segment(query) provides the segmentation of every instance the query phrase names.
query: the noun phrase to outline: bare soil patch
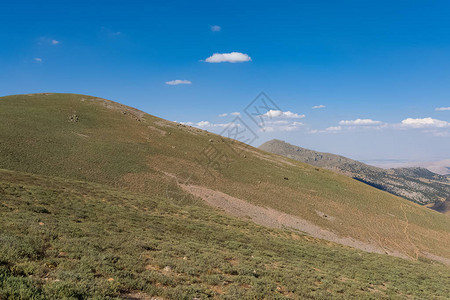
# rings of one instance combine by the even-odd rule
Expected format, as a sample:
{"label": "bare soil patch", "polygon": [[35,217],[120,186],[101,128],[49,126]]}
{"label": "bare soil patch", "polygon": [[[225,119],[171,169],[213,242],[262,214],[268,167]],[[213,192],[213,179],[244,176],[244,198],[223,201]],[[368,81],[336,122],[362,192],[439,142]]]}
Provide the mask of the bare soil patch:
{"label": "bare soil patch", "polygon": [[163,136],[166,135],[166,131],[163,130],[153,126],[149,125],[148,128],[151,129],[151,130],[156,132]]}
{"label": "bare soil patch", "polygon": [[277,228],[288,228],[300,231],[315,237],[368,252],[382,254],[386,254],[403,258],[409,257],[399,252],[384,249],[376,245],[356,240],[352,238],[339,236],[335,233],[320,227],[312,223],[297,216],[290,215],[271,208],[260,207],[218,191],[211,190],[205,187],[190,185],[180,185],[184,190],[204,200],[208,205],[222,210],[234,216],[251,219],[255,223],[268,227]]}

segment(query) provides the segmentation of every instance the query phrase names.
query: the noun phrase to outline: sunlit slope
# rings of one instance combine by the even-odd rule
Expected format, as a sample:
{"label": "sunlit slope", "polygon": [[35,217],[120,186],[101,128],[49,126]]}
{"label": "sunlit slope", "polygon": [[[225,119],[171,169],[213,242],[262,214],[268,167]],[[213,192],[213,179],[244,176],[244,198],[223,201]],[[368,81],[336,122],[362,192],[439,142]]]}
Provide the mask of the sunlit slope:
{"label": "sunlit slope", "polygon": [[[338,234],[376,245],[390,252],[398,251],[414,259],[431,253],[446,258],[450,258],[450,218],[373,188],[341,175],[268,153],[250,147],[241,152],[245,145],[196,129],[160,119],[114,102],[87,96],[63,94],[6,96],[0,99],[0,168],[95,182],[153,195],[162,196],[178,197],[183,197],[172,193],[177,180],[219,191],[261,206],[271,207],[303,218]],[[196,162],[203,150],[211,145],[226,155],[230,163],[219,171],[211,171],[213,176]]]}
{"label": "sunlit slope", "polygon": [[160,299],[361,299],[391,299],[418,298],[447,299],[450,292],[450,268],[427,261],[411,261],[393,257],[359,251],[285,230],[275,230],[256,225],[249,221],[232,218],[205,206],[191,197],[182,200],[141,194],[92,183],[4,170],[0,171],[0,299],[149,299],[154,296]]}

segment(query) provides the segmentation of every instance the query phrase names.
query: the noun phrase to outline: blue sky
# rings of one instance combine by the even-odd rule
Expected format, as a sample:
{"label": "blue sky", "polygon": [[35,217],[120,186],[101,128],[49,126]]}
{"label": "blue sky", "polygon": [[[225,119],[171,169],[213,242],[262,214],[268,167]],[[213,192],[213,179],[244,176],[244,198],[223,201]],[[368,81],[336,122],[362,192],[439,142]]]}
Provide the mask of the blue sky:
{"label": "blue sky", "polygon": [[[220,132],[233,116],[218,117],[224,113],[241,112],[262,91],[266,92],[284,112],[291,112],[299,117],[288,117],[284,114],[273,115],[265,132],[259,131],[254,146],[272,138],[279,138],[298,145],[318,150],[336,153],[363,160],[393,159],[426,161],[450,158],[450,110],[435,110],[450,107],[450,5],[447,1],[317,1],[310,1],[75,1],[4,1],[1,6],[0,31],[0,95],[40,92],[68,92],[99,96],[133,106],[160,117],[201,126],[209,131]],[[230,56],[243,62],[207,62],[221,58],[213,53],[225,54],[233,52],[241,53]],[[176,80],[186,80],[191,84],[165,84]],[[326,107],[312,109],[320,104]]]}

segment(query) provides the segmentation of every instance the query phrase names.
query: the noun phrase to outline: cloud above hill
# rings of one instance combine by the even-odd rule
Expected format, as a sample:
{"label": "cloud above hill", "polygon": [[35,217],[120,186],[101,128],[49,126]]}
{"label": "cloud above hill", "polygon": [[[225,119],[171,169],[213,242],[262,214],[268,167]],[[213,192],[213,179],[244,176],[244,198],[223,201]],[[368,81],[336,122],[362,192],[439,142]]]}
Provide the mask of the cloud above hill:
{"label": "cloud above hill", "polygon": [[261,127],[260,131],[269,132],[284,132],[295,131],[299,129],[305,125],[301,122],[293,121],[295,122],[290,122],[286,120],[280,120],[278,121],[268,121],[263,124],[259,124],[261,125]]}
{"label": "cloud above hill", "polygon": [[230,53],[215,53],[211,56],[205,59],[205,62],[212,63],[219,63],[226,62],[235,63],[251,61],[251,57],[246,54],[238,52],[232,52]]}

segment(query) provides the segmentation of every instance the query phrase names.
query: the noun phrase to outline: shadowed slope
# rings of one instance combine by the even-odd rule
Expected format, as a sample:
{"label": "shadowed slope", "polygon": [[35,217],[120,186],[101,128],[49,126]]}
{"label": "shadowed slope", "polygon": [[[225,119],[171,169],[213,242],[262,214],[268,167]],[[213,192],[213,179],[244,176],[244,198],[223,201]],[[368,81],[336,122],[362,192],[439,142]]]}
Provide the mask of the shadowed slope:
{"label": "shadowed slope", "polygon": [[436,211],[446,214],[450,214],[450,197],[444,201],[435,203],[432,207],[431,205],[430,208]]}

